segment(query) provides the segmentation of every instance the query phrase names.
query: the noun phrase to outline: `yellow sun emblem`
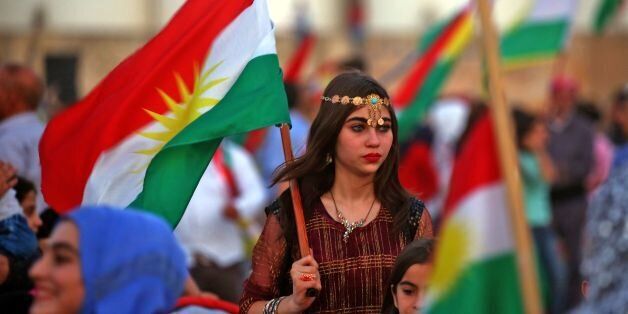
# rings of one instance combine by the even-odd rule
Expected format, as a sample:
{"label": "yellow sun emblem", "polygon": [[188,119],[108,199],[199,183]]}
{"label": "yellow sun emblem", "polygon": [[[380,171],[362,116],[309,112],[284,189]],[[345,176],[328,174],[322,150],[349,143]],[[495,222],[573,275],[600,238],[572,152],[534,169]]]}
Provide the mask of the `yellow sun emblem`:
{"label": "yellow sun emblem", "polygon": [[203,97],[206,91],[228,79],[226,78],[220,78],[208,80],[211,74],[219,67],[222,62],[219,62],[203,73],[199,73],[198,65],[194,65],[194,83],[193,90],[190,92],[184,81],[178,73],[174,74],[181,100],[178,104],[172,97],[159,88],[157,90],[164,102],[170,110],[170,113],[164,114],[159,114],[148,109],[144,109],[150,116],[160,123],[165,130],[157,132],[139,132],[141,136],[154,140],[158,142],[154,147],[136,151],[136,153],[150,156],[154,156],[158,152],[176,135],[205,112],[210,109],[218,103],[219,99],[208,97]]}

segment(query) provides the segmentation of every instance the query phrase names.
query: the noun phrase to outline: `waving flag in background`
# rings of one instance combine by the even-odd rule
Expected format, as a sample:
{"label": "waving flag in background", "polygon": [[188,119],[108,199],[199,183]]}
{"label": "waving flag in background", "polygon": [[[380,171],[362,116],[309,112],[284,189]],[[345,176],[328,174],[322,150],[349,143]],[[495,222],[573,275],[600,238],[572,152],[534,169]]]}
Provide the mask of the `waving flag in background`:
{"label": "waving flag in background", "polygon": [[523,22],[508,31],[502,35],[501,44],[501,53],[504,64],[509,67],[526,65],[531,63],[553,58],[564,49],[564,47],[568,44],[571,33],[571,26],[577,7],[577,0],[534,0],[530,10]]}
{"label": "waving flag in background", "polygon": [[109,204],[134,207],[155,213],[165,218],[174,226],[178,223],[203,173],[223,137],[289,121],[287,103],[282,83],[282,75],[276,54],[274,34],[265,0],[188,0],[164,29],[143,47],[121,63],[84,99],[50,122],[39,145],[42,168],[42,188],[46,201],[59,212],[65,212],[80,204]]}
{"label": "waving flag in background", "polygon": [[455,63],[466,47],[472,36],[473,25],[472,12],[468,6],[458,12],[455,16],[443,24],[437,24],[433,30],[428,32],[423,41],[425,48],[422,55],[416,62],[403,80],[399,89],[393,98],[393,104],[402,110],[399,115],[399,142],[406,142],[416,127],[424,118],[444,84]]}
{"label": "waving flag in background", "polygon": [[443,227],[438,237],[439,241],[436,251],[435,268],[428,296],[428,313],[523,313],[523,309],[512,233],[506,196],[506,189],[500,171],[496,140],[489,114],[484,114],[475,124],[467,135],[455,161],[448,196],[445,201]]}

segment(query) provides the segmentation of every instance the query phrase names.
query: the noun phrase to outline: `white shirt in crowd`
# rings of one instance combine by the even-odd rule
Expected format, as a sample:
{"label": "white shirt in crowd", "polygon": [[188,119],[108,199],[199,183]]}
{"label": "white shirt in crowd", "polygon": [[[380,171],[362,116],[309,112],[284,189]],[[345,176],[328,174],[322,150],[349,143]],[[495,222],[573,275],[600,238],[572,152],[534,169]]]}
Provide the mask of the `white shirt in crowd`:
{"label": "white shirt in crowd", "polygon": [[[230,189],[223,175],[212,161],[207,168],[200,181],[181,220],[175,230],[175,236],[182,245],[187,256],[189,265],[193,263],[193,254],[200,254],[216,263],[219,267],[226,268],[246,259],[246,254],[240,231],[234,222],[224,216],[223,211],[230,201]],[[266,204],[266,189],[252,156],[242,148],[232,143],[224,142],[221,146],[225,153],[231,160],[231,171],[240,193],[232,203],[242,218],[252,221],[261,212]]]}
{"label": "white shirt in crowd", "polygon": [[18,202],[16,198],[16,193],[14,189],[9,189],[4,195],[0,195],[0,220],[3,220],[7,218],[16,214],[23,214],[22,208]]}
{"label": "white shirt in crowd", "polygon": [[17,171],[17,174],[32,182],[35,186],[37,190],[37,211],[40,212],[44,210],[46,206],[41,191],[41,170],[39,156],[38,145],[44,130],[45,126],[38,117],[36,113],[31,111],[12,116],[0,122],[0,160],[12,164]]}

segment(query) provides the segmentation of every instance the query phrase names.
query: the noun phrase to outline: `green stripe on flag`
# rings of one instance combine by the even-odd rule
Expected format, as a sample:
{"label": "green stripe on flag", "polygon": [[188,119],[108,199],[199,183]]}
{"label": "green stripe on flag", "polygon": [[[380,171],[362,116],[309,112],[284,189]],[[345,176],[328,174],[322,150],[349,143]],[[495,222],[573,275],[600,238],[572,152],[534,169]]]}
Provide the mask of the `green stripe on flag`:
{"label": "green stripe on flag", "polygon": [[621,0],[600,0],[601,2],[595,14],[594,21],[594,29],[597,34],[602,33],[605,28],[611,20],[614,15],[618,12],[621,5]]}
{"label": "green stripe on flag", "polygon": [[425,80],[413,102],[406,107],[399,115],[398,126],[398,137],[400,143],[406,142],[410,138],[418,123],[423,121],[433,103],[441,89],[443,84],[447,78],[456,60],[447,59],[438,63],[430,72],[428,76]]}
{"label": "green stripe on flag", "polygon": [[429,314],[452,313],[468,314],[483,313],[518,314],[523,312],[523,305],[521,299],[520,289],[515,257],[513,253],[508,253],[479,261],[469,266],[458,279],[453,287],[438,298],[428,311]]}
{"label": "green stripe on flag", "polygon": [[552,57],[559,53],[562,49],[566,33],[568,28],[568,24],[566,20],[556,20],[554,21],[548,21],[526,24],[516,28],[503,37],[501,43],[501,52],[504,62],[509,63],[515,63],[530,60],[530,61]]}
{"label": "green stripe on flag", "polygon": [[142,191],[130,206],[154,213],[166,219],[173,228],[178,224],[201,177],[223,137],[245,132],[271,125],[289,122],[287,101],[282,82],[282,75],[277,57],[274,53],[254,58],[248,63],[230,90],[218,104],[193,122],[170,141],[164,147],[152,160],[146,172]]}

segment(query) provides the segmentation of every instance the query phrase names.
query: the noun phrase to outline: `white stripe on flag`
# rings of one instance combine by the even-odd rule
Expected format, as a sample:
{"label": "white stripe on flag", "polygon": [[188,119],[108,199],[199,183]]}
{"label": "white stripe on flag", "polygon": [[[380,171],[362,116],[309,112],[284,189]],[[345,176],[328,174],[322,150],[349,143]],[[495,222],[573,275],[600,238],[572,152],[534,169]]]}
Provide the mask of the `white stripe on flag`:
{"label": "white stripe on flag", "polygon": [[[275,53],[273,26],[269,16],[266,0],[257,0],[228,25],[218,36],[212,46],[207,59],[200,66],[206,71],[213,66],[222,62],[208,79],[227,78],[227,80],[206,91],[202,96],[218,99],[222,99],[231,88],[245,67],[252,58],[265,54]],[[160,123],[154,122],[132,134],[112,148],[102,153],[96,163],[84,190],[83,204],[108,204],[118,206],[128,206],[137,196],[141,191],[146,169],[145,168],[153,157],[133,152],[153,148],[158,142],[139,135],[140,132],[158,132],[166,130]],[[169,95],[176,99],[178,95]],[[190,61],[190,67],[195,66]]]}
{"label": "white stripe on flag", "polygon": [[510,251],[513,251],[514,247],[510,225],[509,214],[507,209],[506,190],[502,183],[490,185],[479,188],[460,202],[454,214],[449,219],[458,224],[466,226],[465,230],[469,236],[469,263],[479,260],[484,259]]}

